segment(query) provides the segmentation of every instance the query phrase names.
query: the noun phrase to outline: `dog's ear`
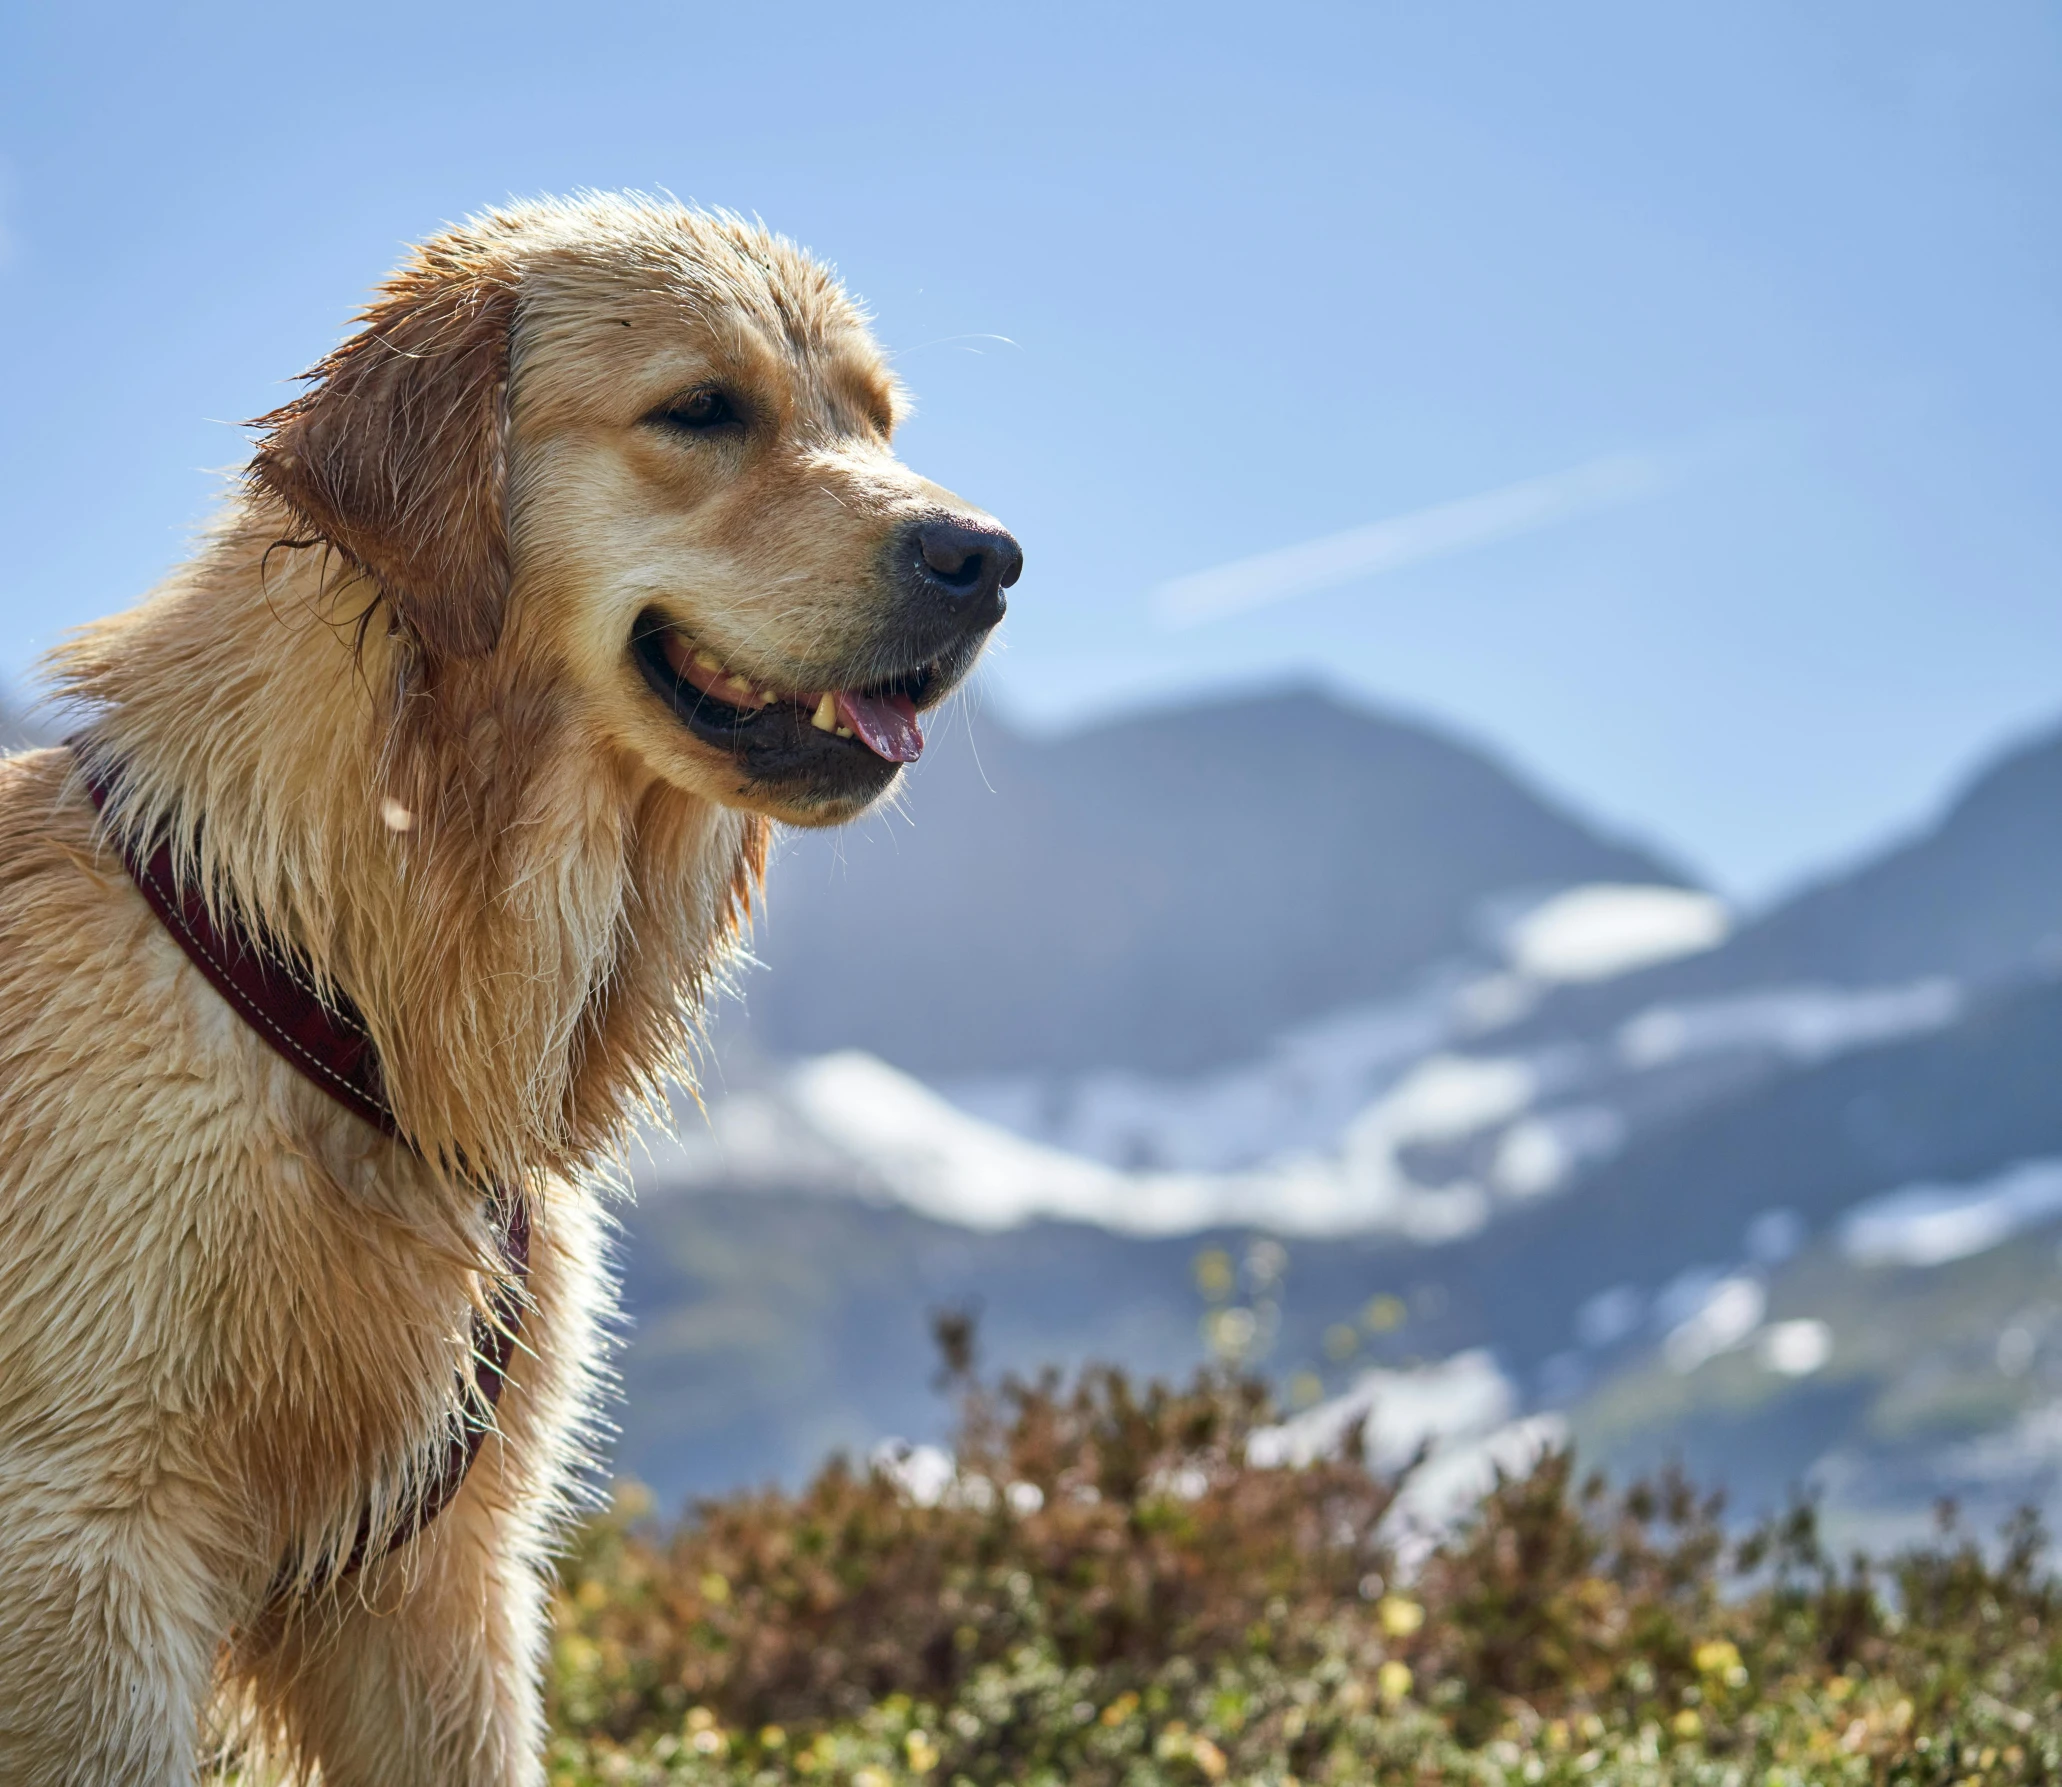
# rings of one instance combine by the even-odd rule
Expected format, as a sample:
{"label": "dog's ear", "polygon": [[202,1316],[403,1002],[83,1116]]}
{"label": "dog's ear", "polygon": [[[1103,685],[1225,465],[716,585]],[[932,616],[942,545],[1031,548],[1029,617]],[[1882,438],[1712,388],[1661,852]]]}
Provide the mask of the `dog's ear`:
{"label": "dog's ear", "polygon": [[476,656],[491,652],[499,637],[510,577],[505,509],[505,407],[516,288],[505,269],[486,270],[432,248],[388,282],[362,319],[365,326],[308,373],[309,389],[252,425],[264,431],[248,473],[252,483],[282,500],[307,531],[327,542],[376,583],[398,620],[433,655]]}

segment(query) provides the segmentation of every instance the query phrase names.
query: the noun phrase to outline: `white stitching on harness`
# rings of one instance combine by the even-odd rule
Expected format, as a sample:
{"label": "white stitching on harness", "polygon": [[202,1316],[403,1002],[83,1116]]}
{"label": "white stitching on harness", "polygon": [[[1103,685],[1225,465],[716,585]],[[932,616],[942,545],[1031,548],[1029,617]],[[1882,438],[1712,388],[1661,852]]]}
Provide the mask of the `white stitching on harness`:
{"label": "white stitching on harness", "polygon": [[[380,1110],[390,1123],[393,1119],[391,1110],[365,1090],[334,1071],[329,1065],[305,1049],[264,1011],[232,984],[222,990],[236,1005],[244,1017],[326,1079],[343,1088],[349,1095]],[[163,901],[166,911],[202,957],[211,961],[228,977],[229,967],[217,959],[188,924],[178,898],[168,890],[156,872],[153,861],[146,859],[140,866],[140,872]]]}

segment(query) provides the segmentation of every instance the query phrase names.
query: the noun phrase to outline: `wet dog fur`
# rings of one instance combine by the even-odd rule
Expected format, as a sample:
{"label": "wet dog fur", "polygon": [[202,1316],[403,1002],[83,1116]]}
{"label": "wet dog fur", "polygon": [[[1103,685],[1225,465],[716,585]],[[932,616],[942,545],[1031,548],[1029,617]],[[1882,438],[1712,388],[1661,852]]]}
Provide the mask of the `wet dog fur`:
{"label": "wet dog fur", "polygon": [[[939,701],[970,664],[986,626],[933,624],[891,574],[894,543],[926,516],[992,532],[988,518],[902,467],[888,444],[900,398],[860,314],[820,264],[745,223],[629,197],[490,213],[420,248],[294,401],[263,421],[247,480],[201,551],[138,607],[88,628],[56,656],[56,683],[84,717],[77,745],[0,762],[0,1781],[90,1787],[182,1782],[226,1754],[252,1779],[363,1787],[539,1782],[547,1559],[575,1496],[610,1305],[597,1177],[644,1102],[682,1071],[693,1015],[750,914],[774,822],[837,823],[881,794],[895,767],[807,716],[814,694],[902,678],[919,706]],[[382,1137],[299,1075],[218,999],[135,891],[110,840],[164,829],[219,911],[292,947],[366,1015],[410,1149]],[[324,1581],[364,1519],[402,1521],[442,1435],[495,1254],[478,1185],[526,1187],[535,1221],[521,1345],[493,1434],[454,1503],[420,1536],[340,1584]],[[630,648],[637,629],[667,628],[778,701],[726,732],[688,725]],[[117,795],[97,818],[80,759],[121,767]]]}

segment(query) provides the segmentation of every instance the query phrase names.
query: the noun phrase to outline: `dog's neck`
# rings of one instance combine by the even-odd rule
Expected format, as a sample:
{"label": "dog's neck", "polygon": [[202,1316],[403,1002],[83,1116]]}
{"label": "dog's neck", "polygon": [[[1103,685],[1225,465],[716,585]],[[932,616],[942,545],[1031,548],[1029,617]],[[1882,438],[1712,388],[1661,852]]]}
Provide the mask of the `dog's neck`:
{"label": "dog's neck", "polygon": [[694,1011],[729,951],[764,864],[765,822],[672,790],[593,734],[551,666],[527,650],[520,625],[486,658],[424,666],[370,605],[372,591],[321,551],[278,546],[290,531],[276,516],[242,512],[144,604],[85,629],[53,661],[60,686],[90,712],[85,746],[121,769],[111,823],[196,840],[182,864],[233,917],[295,946],[363,1011],[379,1047],[399,1121],[424,1152],[509,1181],[584,1165],[616,1140],[640,1103],[685,1070]]}

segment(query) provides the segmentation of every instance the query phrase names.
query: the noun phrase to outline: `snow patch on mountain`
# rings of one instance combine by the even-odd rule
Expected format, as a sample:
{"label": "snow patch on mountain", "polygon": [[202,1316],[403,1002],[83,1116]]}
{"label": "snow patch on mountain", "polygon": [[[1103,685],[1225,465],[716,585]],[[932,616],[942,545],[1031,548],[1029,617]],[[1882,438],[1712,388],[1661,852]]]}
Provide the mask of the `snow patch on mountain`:
{"label": "snow patch on mountain", "polygon": [[[940,1081],[940,1089],[964,1110],[1033,1140],[1123,1168],[1222,1173],[1252,1167],[1287,1154],[1328,1147],[1389,1085],[1440,1052],[1466,1048],[1530,1013],[1553,985],[1600,980],[1723,942],[1732,922],[1725,903],[1708,894],[1666,885],[1599,882],[1541,894],[1515,892],[1484,902],[1474,922],[1485,943],[1482,956],[1444,960],[1422,973],[1415,991],[1395,999],[1343,1009],[1267,1041],[1249,1063],[1192,1078],[1172,1079],[1116,1068],[1066,1075],[1021,1074]],[[1542,1168],[1549,1147],[1568,1163],[1594,1148],[1603,1128],[1593,1119],[1569,1154],[1564,1136],[1536,1133],[1511,1165],[1512,1184],[1536,1189],[1558,1183],[1566,1170]],[[1475,1070],[1451,1067],[1415,1088],[1417,1098],[1498,1096],[1462,1090],[1459,1077]]]}
{"label": "snow patch on mountain", "polygon": [[1626,1119],[1616,1110],[1603,1104],[1579,1104],[1524,1117],[1508,1126],[1499,1137],[1488,1170],[1491,1185],[1514,1201],[1538,1197],[1560,1190],[1581,1167],[1616,1153],[1628,1133]]}
{"label": "snow patch on mountain", "polygon": [[1810,985],[1768,988],[1713,1000],[1653,1006],[1625,1022],[1616,1033],[1615,1046],[1623,1065],[1635,1071],[1656,1068],[1694,1056],[1746,1051],[1772,1052],[1801,1064],[1814,1063],[1846,1051],[1946,1027],[1963,1015],[1964,995],[1956,982],[1942,976],[1904,984],[1856,989]]}
{"label": "snow patch on mountain", "polygon": [[1119,1167],[1219,1173],[1249,1167],[1281,1154],[1325,1147],[1387,1084],[1456,1034],[1455,1003],[1466,985],[1465,968],[1453,963],[1428,977],[1424,991],[1403,999],[1344,1010],[1273,1039],[1250,1064],[1189,1079],[1165,1079],[1126,1070],[1105,1070],[1062,1080],[1013,1075],[946,1083],[940,1088],[961,1109],[1031,1139]]}
{"label": "snow patch on mountain", "polygon": [[1249,1438],[1248,1460],[1265,1467],[1300,1466],[1343,1452],[1358,1426],[1362,1456],[1371,1469],[1386,1473],[1400,1471],[1424,1454],[1409,1475],[1390,1518],[1397,1526],[1436,1531],[1478,1500],[1500,1470],[1515,1474],[1528,1468],[1546,1448],[1565,1442],[1566,1421],[1552,1412],[1520,1418],[1518,1392],[1487,1349],[1474,1349],[1410,1370],[1375,1369],[1363,1373],[1346,1392]]}
{"label": "snow patch on mountain", "polygon": [[1598,980],[1721,943],[1731,922],[1723,902],[1681,887],[1600,882],[1486,900],[1474,917],[1480,951],[1430,967],[1406,996],[1342,1009],[1262,1042],[1249,1062],[1181,1078],[1122,1069],[1004,1075],[928,1084],[858,1049],[812,1057],[700,1109],[681,1106],[673,1136],[652,1138],[646,1180],[693,1186],[815,1186],[901,1203],[939,1220],[990,1230],[1048,1218],[1155,1236],[1244,1224],[1294,1235],[1384,1231],[1431,1244],[1480,1230],[1502,1208],[1553,1195],[1624,1146],[1642,1123],[1738,1085],[1742,1057],[1780,1069],[1953,1024],[1965,1009],[1961,987],[1944,977],[1880,987],[1778,986],[1649,1007],[1607,1030],[1497,1046],[1556,983]]}
{"label": "snow patch on mountain", "polygon": [[[1411,1096],[1392,1108],[1378,1105],[1333,1154],[1287,1157],[1251,1171],[1222,1174],[1127,1171],[1030,1141],[961,1110],[911,1077],[862,1052],[847,1051],[801,1063],[770,1088],[711,1102],[702,1117],[686,1112],[672,1134],[652,1137],[635,1177],[648,1185],[684,1189],[802,1184],[898,1201],[932,1218],[978,1229],[1000,1229],[1042,1218],[1093,1223],[1127,1234],[1177,1234],[1226,1225],[1251,1225],[1289,1234],[1327,1234],[1387,1229],[1424,1243],[1457,1238],[1479,1228],[1490,1213],[1487,1196],[1472,1184],[1420,1186],[1396,1163],[1396,1145],[1428,1120]],[[1431,1121],[1452,1122],[1455,1113],[1434,1098]]]}
{"label": "snow patch on mountain", "polygon": [[1961,1186],[1926,1184],[1909,1186],[1865,1202],[1849,1213],[1839,1228],[1841,1250],[1856,1264],[1931,1267],[1985,1252],[2026,1231],[2062,1217],[2062,1158],[2022,1162],[1984,1180]]}
{"label": "snow patch on mountain", "polygon": [[1513,921],[1502,942],[1516,972],[1549,982],[1593,982],[1714,948],[1726,940],[1733,923],[1726,903],[1707,893],[1675,887],[1600,883],[1574,887],[1546,900]]}
{"label": "snow patch on mountain", "polygon": [[1767,1309],[1767,1288],[1754,1276],[1732,1275],[1715,1282],[1702,1296],[1693,1312],[1669,1330],[1662,1348],[1669,1367],[1680,1375],[1691,1372],[1712,1358],[1747,1344],[1760,1326]]}
{"label": "snow patch on mountain", "polygon": [[1528,1015],[1550,985],[1547,970],[1573,979],[1651,962],[1664,944],[1678,954],[1722,939],[1728,920],[1722,902],[1677,888],[1589,884],[1549,897],[1495,901],[1481,916],[1505,960],[1450,960],[1429,971],[1408,997],[1343,1010],[1274,1038],[1242,1065],[1178,1080],[1122,1069],[940,1080],[938,1089],[963,1111],[1039,1144],[1127,1171],[1228,1174],[1331,1149],[1370,1122],[1401,1143],[1430,1143],[1514,1126],[1471,1178],[1491,1193],[1519,1198],[1550,1192],[1623,1143],[1628,1127],[1611,1089],[1628,1078],[1723,1057],[1760,1056],[1795,1066],[1953,1024],[1966,1007],[1961,987],[1945,977],[1881,987],[1773,986],[1712,999],[1653,1005],[1604,1036],[1532,1050],[1523,1057],[1488,1055],[1498,1032]]}

